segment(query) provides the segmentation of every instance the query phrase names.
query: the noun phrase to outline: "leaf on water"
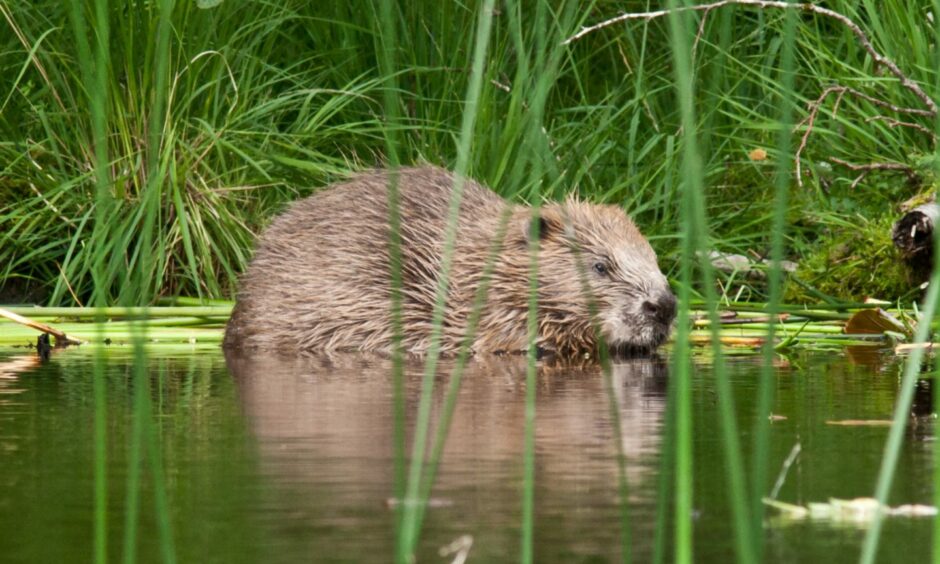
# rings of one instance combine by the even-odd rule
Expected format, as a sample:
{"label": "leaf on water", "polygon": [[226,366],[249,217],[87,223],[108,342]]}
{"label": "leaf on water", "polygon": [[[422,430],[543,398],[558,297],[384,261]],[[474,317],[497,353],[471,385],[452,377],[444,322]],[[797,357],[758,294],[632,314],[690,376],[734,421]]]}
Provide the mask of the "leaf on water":
{"label": "leaf on water", "polygon": [[908,328],[898,319],[886,311],[880,308],[866,309],[856,312],[846,323],[844,332],[850,334],[883,334],[888,331],[900,333],[908,336]]}
{"label": "leaf on water", "polygon": [[223,2],[223,0],[197,0],[197,7],[203,9],[208,9],[213,8],[217,6]]}
{"label": "leaf on water", "polygon": [[932,350],[936,348],[940,347],[940,343],[933,343],[929,342],[927,343],[914,343],[900,344],[895,347],[895,353],[900,354],[907,353],[912,351],[916,349],[921,349]]}
{"label": "leaf on water", "polygon": [[851,426],[891,426],[892,422],[891,420],[830,420],[826,421],[826,425]]}
{"label": "leaf on water", "polygon": [[[765,339],[760,337],[745,337],[725,336],[723,335],[719,337],[721,344],[733,347],[758,347],[764,345]],[[709,345],[712,341],[712,334],[692,334],[689,341],[694,345]]]}
{"label": "leaf on water", "polygon": [[803,506],[792,504],[765,497],[762,501],[763,503],[780,511],[791,518],[800,519],[807,517],[809,515],[809,511]]}
{"label": "leaf on water", "polygon": [[931,517],[937,515],[937,508],[929,505],[915,504],[907,504],[894,507],[880,505],[876,499],[867,497],[846,500],[831,497],[827,503],[811,502],[805,507],[765,498],[763,503],[780,511],[782,519],[796,521],[806,519],[830,521],[836,523],[848,523],[866,526],[875,518],[880,508],[884,515],[904,517]]}
{"label": "leaf on water", "polygon": [[911,517],[934,516],[938,514],[937,508],[933,506],[921,504],[906,504],[893,508],[887,508],[887,514],[895,516],[907,516]]}

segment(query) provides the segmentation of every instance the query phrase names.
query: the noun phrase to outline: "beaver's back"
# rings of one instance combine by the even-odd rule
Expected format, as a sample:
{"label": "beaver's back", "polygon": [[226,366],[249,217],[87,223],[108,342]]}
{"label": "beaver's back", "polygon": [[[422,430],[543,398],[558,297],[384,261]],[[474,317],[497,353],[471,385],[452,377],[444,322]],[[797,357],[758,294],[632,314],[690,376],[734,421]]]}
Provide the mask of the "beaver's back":
{"label": "beaver's back", "polygon": [[[271,224],[258,242],[256,253],[243,277],[237,303],[226,330],[225,347],[288,351],[346,349],[387,351],[391,345],[389,237],[387,195],[388,171],[371,171],[325,189],[294,204]],[[406,348],[417,351],[426,348],[454,178],[450,172],[434,167],[399,169],[403,290]],[[459,220],[459,247],[456,254],[464,264],[481,263],[507,202],[470,179],[465,181]]]}

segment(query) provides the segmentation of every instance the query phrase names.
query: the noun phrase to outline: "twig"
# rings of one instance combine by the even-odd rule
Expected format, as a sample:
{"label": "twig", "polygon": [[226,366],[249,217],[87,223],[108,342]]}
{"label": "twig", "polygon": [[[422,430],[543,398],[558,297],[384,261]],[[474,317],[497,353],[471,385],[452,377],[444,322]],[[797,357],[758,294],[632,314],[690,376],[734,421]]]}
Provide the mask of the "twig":
{"label": "twig", "polygon": [[439,554],[441,557],[454,556],[451,564],[464,564],[467,559],[474,540],[472,535],[465,534],[460,536],[455,540],[439,549]]}
{"label": "twig", "polygon": [[699,44],[704,33],[705,26],[710,10],[705,10],[702,15],[697,32],[692,45],[690,59],[694,68],[694,63],[698,44]]}
{"label": "twig", "polygon": [[883,163],[855,164],[833,157],[829,161],[844,166],[854,171],[888,170],[901,170],[913,176],[915,174],[913,169],[909,166],[901,163],[893,163],[889,162]]}
{"label": "twig", "polygon": [[869,123],[875,121],[884,121],[890,128],[901,127],[906,127],[918,130],[930,136],[936,142],[936,134],[930,129],[922,125],[917,123],[901,121],[894,118],[887,117],[887,116],[878,115],[867,118],[864,122]]}
{"label": "twig", "polygon": [[796,182],[799,187],[803,186],[802,180],[801,157],[802,153],[806,146],[811,133],[819,110],[823,102],[831,93],[835,92],[839,93],[833,112],[835,113],[848,87],[834,86],[830,86],[823,91],[817,99],[808,106],[809,112],[806,118],[797,123],[793,130],[800,128],[804,123],[808,124],[794,155]]}
{"label": "twig", "polygon": [[494,86],[508,93],[511,93],[511,87],[507,84],[501,83],[494,79],[490,79],[490,83]]}
{"label": "twig", "polygon": [[67,111],[63,102],[54,84],[50,79],[48,74],[36,54],[34,48],[30,43],[14,20],[11,11],[6,7],[4,3],[0,2],[0,11],[22,45],[30,60],[40,74],[56,101],[59,107],[63,112]]}
{"label": "twig", "polygon": [[80,307],[84,307],[84,305],[78,297],[71,285],[62,266],[56,261],[55,263],[59,270],[60,270],[60,274],[69,292],[73,299]]}
{"label": "twig", "polygon": [[916,173],[910,166],[900,163],[893,163],[889,162],[881,163],[855,164],[833,157],[828,160],[834,163],[848,168],[861,173],[851,184],[850,189],[854,189],[867,174],[875,170],[891,170],[904,172],[910,180],[916,178]]}
{"label": "twig", "polygon": [[[28,186],[47,207],[60,219],[71,227],[76,228],[75,222],[63,215],[59,208],[46,198],[33,182],[28,182]],[[39,170],[43,169],[30,157],[30,159]]]}
{"label": "twig", "polygon": [[[649,104],[648,97],[646,96],[641,96],[641,102],[647,115],[651,122],[656,133],[660,133],[660,128]],[[633,70],[626,55],[623,50],[621,43],[618,40],[617,45],[618,51],[627,70],[628,74],[633,74]]]}
{"label": "twig", "polygon": [[70,337],[63,332],[50,326],[37,322],[31,320],[5,309],[0,308],[0,317],[3,317],[41,332],[51,334],[55,336],[57,340],[57,344],[62,343],[81,344],[85,342],[76,338]]}
{"label": "twig", "polygon": [[800,442],[796,442],[792,448],[788,456],[785,460],[782,466],[771,492],[768,497],[772,500],[776,499],[777,496],[784,483],[790,467],[801,451],[801,446]]}
{"label": "twig", "polygon": [[[801,157],[805,149],[819,111],[824,101],[829,95],[837,92],[838,96],[834,105],[832,115],[835,116],[845,94],[849,94],[869,102],[876,106],[888,109],[898,114],[917,115],[927,117],[934,117],[930,111],[921,109],[896,106],[850,87],[839,85],[833,85],[828,87],[812,102],[808,106],[809,114],[794,126],[795,131],[806,124],[806,129],[803,134],[799,145],[794,154],[796,180],[799,187],[803,187]],[[919,126],[922,130],[928,133],[933,137],[933,133],[929,129]],[[891,118],[880,116],[871,119],[884,119],[890,122]],[[910,125],[917,128],[916,124]]]}
{"label": "twig", "polygon": [[930,116],[935,116],[938,111],[937,105],[920,87],[917,83],[905,75],[892,60],[876,51],[868,37],[862,29],[845,15],[811,3],[791,3],[783,1],[753,0],[721,0],[714,3],[639,13],[626,13],[591,26],[583,28],[577,33],[565,40],[562,44],[569,44],[594,31],[628,20],[649,20],[665,16],[669,14],[690,11],[708,11],[728,5],[754,6],[760,8],[800,9],[802,11],[832,18],[850,29],[861,45],[877,63],[888,69],[901,83],[905,87],[924,103],[928,110]]}

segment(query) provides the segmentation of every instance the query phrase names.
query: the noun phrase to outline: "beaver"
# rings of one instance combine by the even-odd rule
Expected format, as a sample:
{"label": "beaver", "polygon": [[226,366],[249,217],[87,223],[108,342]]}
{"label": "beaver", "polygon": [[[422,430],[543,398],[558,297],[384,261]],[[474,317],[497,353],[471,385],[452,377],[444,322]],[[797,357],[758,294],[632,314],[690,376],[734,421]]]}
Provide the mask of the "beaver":
{"label": "beaver", "polygon": [[[614,206],[589,204],[574,198],[541,206],[536,231],[532,208],[508,202],[484,186],[466,178],[457,220],[457,230],[439,349],[445,354],[457,353],[465,340],[478,288],[484,282],[487,263],[491,264],[487,294],[470,347],[472,353],[511,353],[527,351],[532,234],[538,231],[537,328],[536,344],[541,352],[569,356],[598,351],[598,333],[612,350],[651,351],[667,339],[676,311],[676,300],[647,240],[622,210]],[[375,169],[326,188],[294,204],[265,230],[245,274],[223,341],[224,348],[303,353],[349,350],[391,353],[393,345],[390,227],[387,196],[390,172]],[[432,316],[442,268],[446,226],[455,175],[439,167],[424,166],[398,169],[403,347],[409,353],[425,354],[432,345]]]}

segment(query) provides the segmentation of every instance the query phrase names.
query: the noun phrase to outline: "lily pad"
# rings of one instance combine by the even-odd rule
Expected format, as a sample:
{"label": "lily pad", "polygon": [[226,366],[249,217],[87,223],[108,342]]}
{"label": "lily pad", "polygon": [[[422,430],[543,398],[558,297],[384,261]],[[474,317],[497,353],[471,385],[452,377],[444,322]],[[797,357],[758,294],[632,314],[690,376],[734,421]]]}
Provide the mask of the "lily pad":
{"label": "lily pad", "polygon": [[841,499],[831,498],[826,502],[811,502],[804,506],[779,501],[767,498],[763,500],[765,504],[778,510],[781,518],[787,521],[799,521],[807,519],[817,521],[826,521],[838,524],[849,524],[861,526],[867,526],[877,517],[879,509],[883,515],[898,517],[932,517],[937,515],[937,508],[929,505],[913,504],[907,504],[894,507],[882,505],[874,498],[863,497],[852,499]]}
{"label": "lily pad", "polygon": [[880,308],[874,308],[872,309],[863,309],[854,314],[846,323],[845,328],[845,332],[851,334],[883,334],[886,332],[894,332],[908,335],[908,328],[898,319],[886,311]]}

